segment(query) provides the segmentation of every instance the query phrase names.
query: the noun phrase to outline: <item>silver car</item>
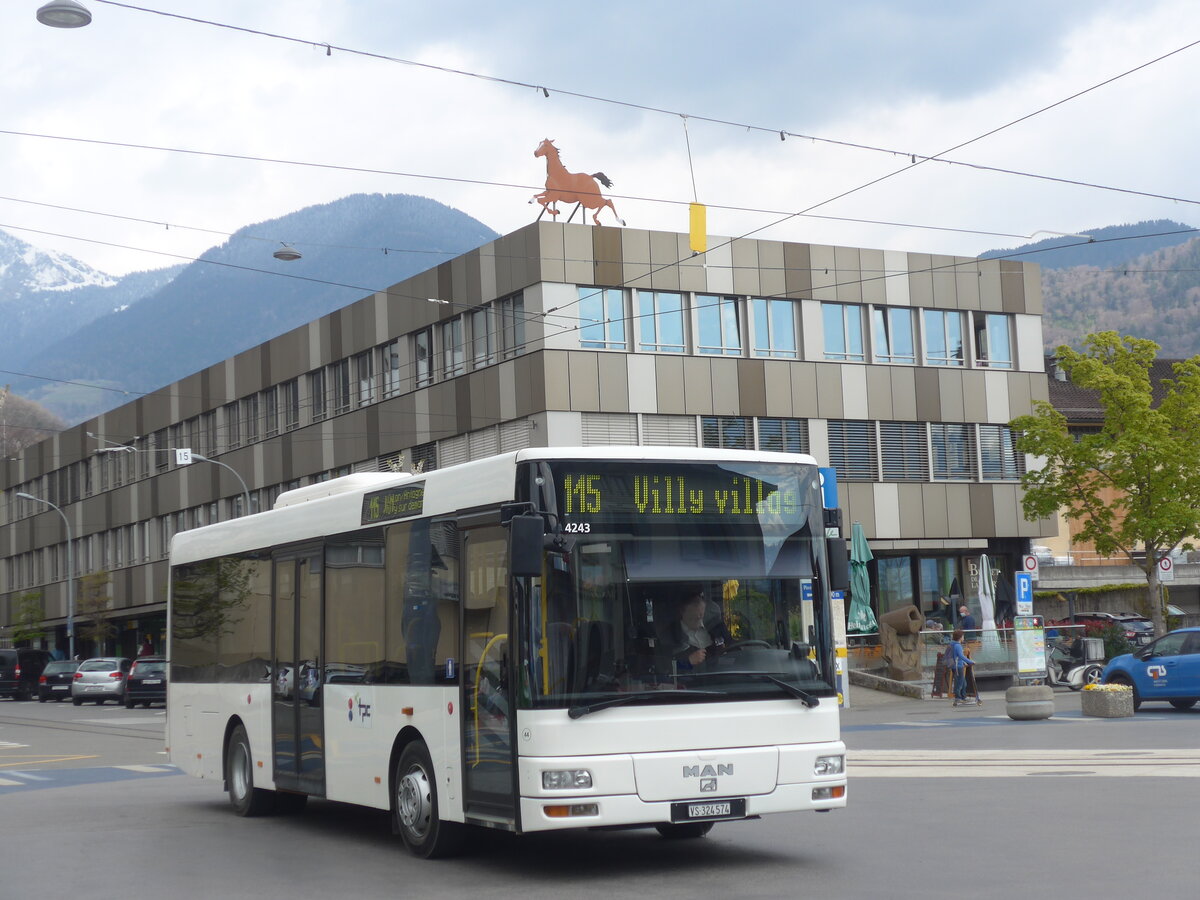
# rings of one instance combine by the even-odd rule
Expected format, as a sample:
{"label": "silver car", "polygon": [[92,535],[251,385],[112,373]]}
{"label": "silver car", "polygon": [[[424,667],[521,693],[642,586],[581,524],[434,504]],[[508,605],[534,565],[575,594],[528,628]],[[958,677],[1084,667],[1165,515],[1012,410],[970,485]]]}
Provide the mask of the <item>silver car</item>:
{"label": "silver car", "polygon": [[131,659],[122,657],[99,657],[83,661],[75,673],[71,688],[71,698],[74,705],[79,706],[86,700],[102,704],[107,700],[112,700],[120,704],[124,701],[125,683],[131,667]]}

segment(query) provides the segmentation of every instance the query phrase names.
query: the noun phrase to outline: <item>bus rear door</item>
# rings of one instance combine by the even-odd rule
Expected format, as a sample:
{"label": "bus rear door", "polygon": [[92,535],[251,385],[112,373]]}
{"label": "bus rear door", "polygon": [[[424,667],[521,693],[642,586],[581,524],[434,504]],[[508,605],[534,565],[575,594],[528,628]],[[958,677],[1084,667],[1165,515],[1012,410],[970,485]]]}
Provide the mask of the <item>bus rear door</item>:
{"label": "bus rear door", "polygon": [[277,788],[323,796],[325,791],[325,770],[322,710],[323,661],[321,657],[323,548],[317,545],[278,552],[274,558],[274,639],[272,723],[274,780]]}

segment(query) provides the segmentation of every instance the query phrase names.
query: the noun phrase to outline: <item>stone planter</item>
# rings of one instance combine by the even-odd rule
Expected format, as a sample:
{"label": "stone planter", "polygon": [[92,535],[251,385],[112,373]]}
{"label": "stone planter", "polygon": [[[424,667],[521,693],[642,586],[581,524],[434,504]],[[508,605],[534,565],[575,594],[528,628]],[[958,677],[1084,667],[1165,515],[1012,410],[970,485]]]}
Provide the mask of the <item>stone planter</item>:
{"label": "stone planter", "polygon": [[1041,685],[1012,686],[1006,690],[1006,713],[1013,720],[1037,720],[1050,718],[1055,712],[1054,694],[1049,686]]}
{"label": "stone planter", "polygon": [[1080,692],[1081,700],[1081,710],[1083,715],[1097,717],[1130,717],[1134,716],[1133,696],[1132,691],[1108,692],[1109,691],[1084,690]]}

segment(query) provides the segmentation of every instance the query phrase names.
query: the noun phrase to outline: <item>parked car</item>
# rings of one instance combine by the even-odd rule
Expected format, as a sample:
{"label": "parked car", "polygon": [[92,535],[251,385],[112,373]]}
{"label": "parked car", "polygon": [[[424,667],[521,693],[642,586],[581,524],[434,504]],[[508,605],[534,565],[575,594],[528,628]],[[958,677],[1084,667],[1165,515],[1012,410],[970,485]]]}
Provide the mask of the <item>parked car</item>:
{"label": "parked car", "polygon": [[1132,687],[1134,708],[1147,701],[1164,701],[1179,709],[1189,709],[1200,701],[1200,628],[1184,628],[1169,633],[1130,654],[1115,657],[1106,667],[1102,679],[1104,683],[1123,684]]}
{"label": "parked car", "polygon": [[98,706],[110,699],[120,703],[124,700],[125,681],[132,664],[130,658],[120,657],[98,657],[83,661],[73,676],[71,695],[73,704],[79,707],[85,700],[96,702]]}
{"label": "parked car", "polygon": [[52,657],[48,651],[34,648],[0,648],[0,697],[8,696],[18,700],[31,700],[37,690],[39,676]]}
{"label": "parked car", "polygon": [[166,703],[167,665],[165,658],[160,656],[145,656],[135,660],[126,680],[124,701],[126,708],[131,709],[138,703],[148,708],[152,702]]}
{"label": "parked car", "polygon": [[1154,638],[1153,624],[1143,617],[1130,613],[1097,612],[1075,612],[1075,623],[1087,626],[1100,626],[1115,625],[1123,629],[1126,638],[1130,643],[1136,646],[1144,645]]}
{"label": "parked car", "polygon": [[75,672],[80,665],[80,661],[64,660],[55,660],[48,663],[38,679],[38,698],[41,703],[50,700],[61,701],[71,696],[71,688]]}

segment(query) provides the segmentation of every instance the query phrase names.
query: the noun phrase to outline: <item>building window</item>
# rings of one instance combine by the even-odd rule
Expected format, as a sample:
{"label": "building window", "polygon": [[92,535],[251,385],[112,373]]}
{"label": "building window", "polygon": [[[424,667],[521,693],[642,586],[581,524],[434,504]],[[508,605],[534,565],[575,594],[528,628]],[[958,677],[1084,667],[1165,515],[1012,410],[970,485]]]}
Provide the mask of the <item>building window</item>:
{"label": "building window", "polygon": [[525,350],[525,311],[522,293],[518,293],[508,298],[496,301],[494,305],[496,314],[498,318],[501,337],[501,350],[504,358],[512,358]]}
{"label": "building window", "polygon": [[432,328],[426,328],[413,334],[413,356],[415,371],[415,387],[422,387],[432,383]]}
{"label": "building window", "polygon": [[742,350],[738,302],[736,298],[700,294],[695,297],[695,310],[697,326],[696,350],[699,354],[741,356]]}
{"label": "building window", "polygon": [[411,452],[412,472],[428,472],[437,468],[437,449],[436,442],[431,442],[413,447]]}
{"label": "building window", "polygon": [[643,352],[676,353],[685,353],[683,300],[681,294],[669,292],[638,291],[638,330],[639,336],[638,349]]}
{"label": "building window", "polygon": [[233,450],[241,445],[240,419],[237,401],[224,405],[223,411],[226,439],[226,447]]}
{"label": "building window", "polygon": [[326,379],[324,369],[320,369],[308,374],[308,388],[312,414],[312,421],[317,422],[323,420],[327,414]]}
{"label": "building window", "polygon": [[934,480],[963,481],[974,480],[976,467],[973,434],[973,426],[965,424],[932,423],[930,427]]}
{"label": "building window", "polygon": [[1015,447],[1015,435],[1006,425],[979,425],[979,444],[982,479],[989,480],[1018,481],[1025,472],[1024,454],[1018,453]]}
{"label": "building window", "polygon": [[718,416],[702,416],[701,421],[701,443],[703,447],[731,449],[753,449],[752,420],[748,417]]}
{"label": "building window", "polygon": [[758,436],[758,450],[793,453],[809,453],[807,423],[804,419],[759,418],[757,422]]}
{"label": "building window", "polygon": [[357,383],[357,405],[361,407],[375,402],[375,387],[373,365],[373,352],[364,352],[356,356],[354,360],[355,376]]}
{"label": "building window", "polygon": [[822,312],[824,332],[824,358],[828,360],[847,362],[865,362],[865,353],[863,334],[863,310],[862,306],[827,303],[822,303]]}
{"label": "building window", "polygon": [[278,434],[279,426],[278,392],[277,387],[273,386],[262,392],[262,407],[264,419],[264,426],[263,433],[266,438],[270,438]]}
{"label": "building window", "polygon": [[471,343],[471,363],[472,369],[478,369],[491,364],[495,362],[496,342],[496,336],[493,312],[490,307],[483,307],[473,311],[470,315]]}
{"label": "building window", "polygon": [[299,390],[299,384],[297,379],[293,379],[280,385],[281,397],[281,404],[280,411],[282,415],[284,430],[290,431],[299,427],[300,413]]}
{"label": "building window", "polygon": [[882,475],[883,481],[926,481],[929,477],[929,452],[926,425],[918,422],[879,422]]}
{"label": "building window", "polygon": [[155,464],[156,470],[160,471],[164,470],[168,467],[170,460],[168,437],[167,429],[161,429],[153,433],[153,440]]}
{"label": "building window", "polygon": [[933,366],[964,366],[964,330],[963,313],[939,310],[925,309],[924,314],[925,338],[925,359],[927,364]]}
{"label": "building window", "polygon": [[899,307],[874,307],[873,314],[874,358],[876,362],[885,363],[915,364],[917,360],[913,313],[911,309]]}
{"label": "building window", "polygon": [[877,452],[875,427],[873,422],[852,420],[830,420],[828,424],[829,464],[836,469],[838,479],[846,481],[877,481]]}
{"label": "building window", "polygon": [[627,350],[625,320],[624,291],[616,288],[578,287],[580,318],[580,346],[585,349]]}
{"label": "building window", "polygon": [[976,361],[978,366],[1011,370],[1014,366],[1014,357],[1012,349],[1011,326],[1011,317],[1003,314],[981,313],[973,313]]}
{"label": "building window", "polygon": [[754,298],[750,300],[753,326],[753,356],[794,359],[798,357],[797,350],[795,305],[793,301],[777,299]]}
{"label": "building window", "polygon": [[459,316],[445,321],[440,326],[442,343],[443,367],[443,378],[449,378],[455,377],[465,372],[465,351],[463,329],[463,318]]}
{"label": "building window", "polygon": [[257,393],[241,399],[243,432],[246,443],[251,443],[257,441],[259,436],[259,399]]}
{"label": "building window", "polygon": [[400,344],[399,339],[384,345],[380,350],[380,362],[383,381],[383,389],[384,397],[390,397],[402,392],[402,382]]}
{"label": "building window", "polygon": [[350,359],[343,359],[331,364],[328,368],[328,376],[330,385],[333,415],[340,414],[350,410],[352,393],[351,384]]}

